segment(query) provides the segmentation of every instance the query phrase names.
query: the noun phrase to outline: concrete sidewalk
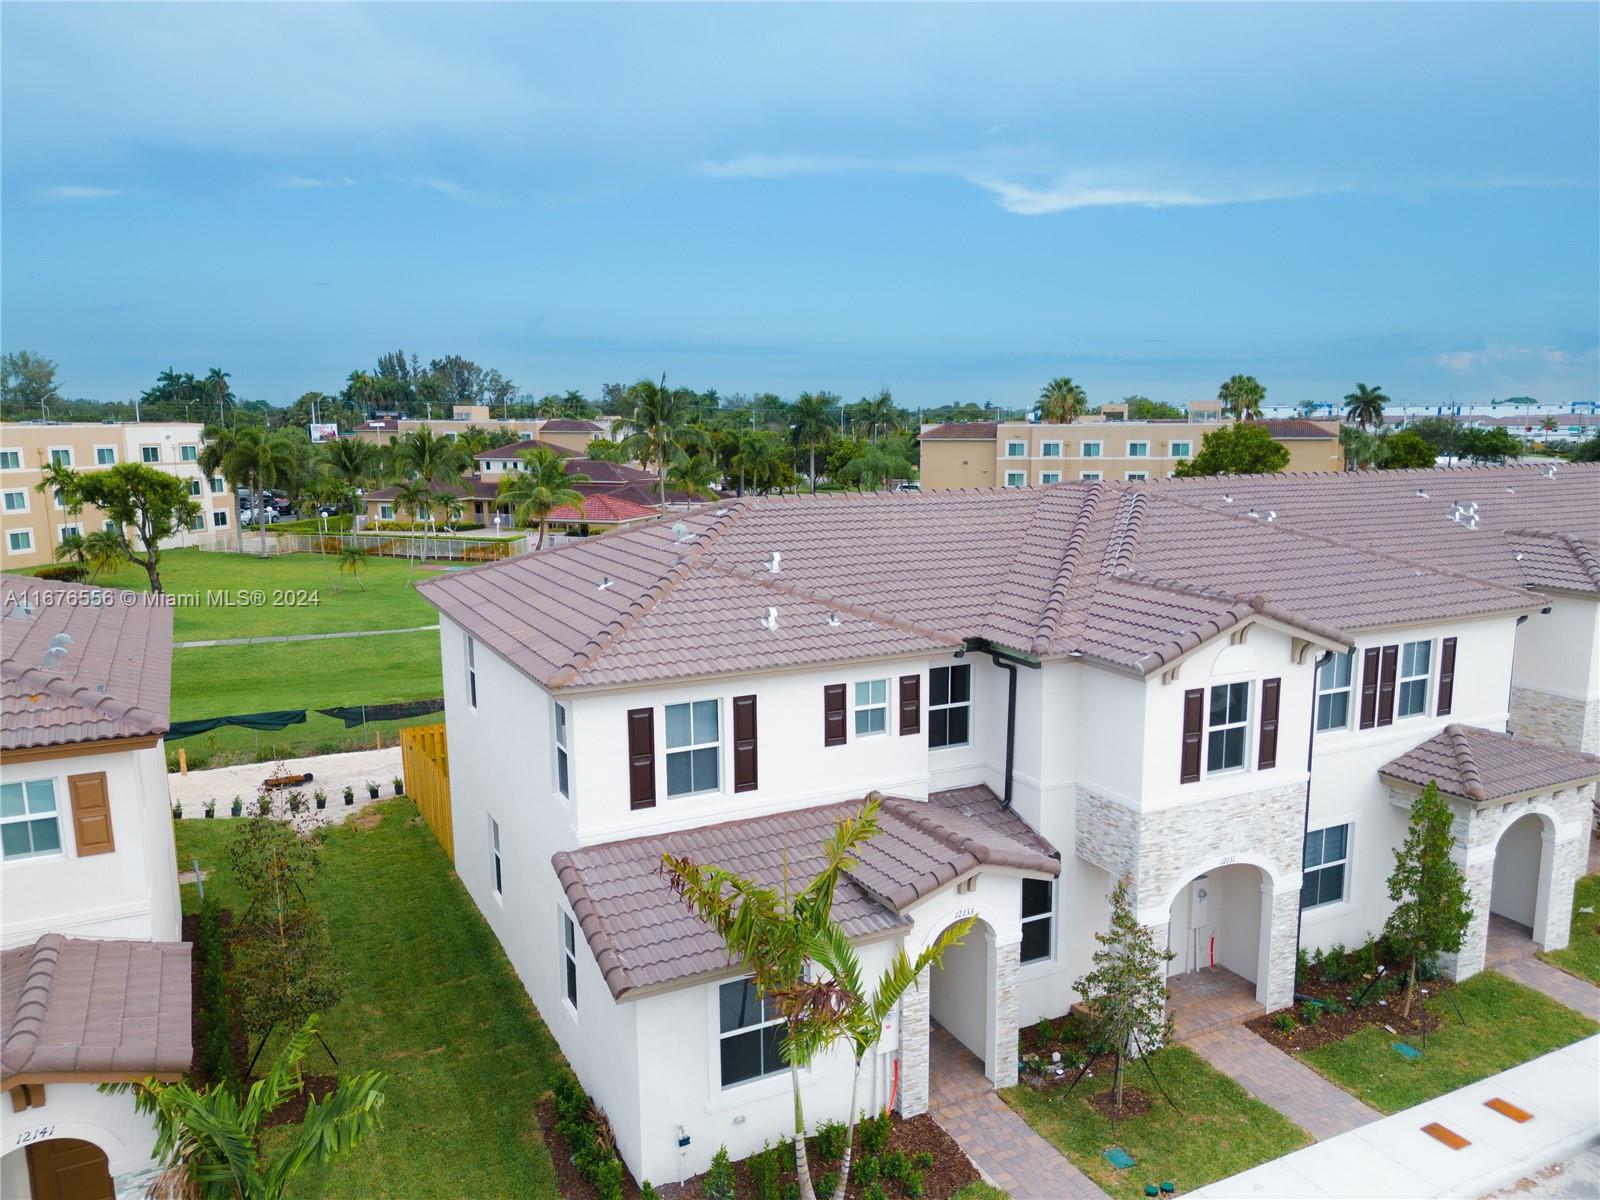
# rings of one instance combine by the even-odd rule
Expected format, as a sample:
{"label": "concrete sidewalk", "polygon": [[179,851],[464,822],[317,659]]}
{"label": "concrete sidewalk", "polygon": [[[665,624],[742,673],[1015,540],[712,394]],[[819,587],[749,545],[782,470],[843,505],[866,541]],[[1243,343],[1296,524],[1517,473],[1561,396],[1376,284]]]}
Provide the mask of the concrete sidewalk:
{"label": "concrete sidewalk", "polygon": [[[1288,1199],[1338,1197],[1347,1200],[1482,1196],[1556,1162],[1571,1158],[1600,1139],[1600,1036],[1595,1036],[1369,1125],[1329,1139],[1190,1193],[1192,1197]],[[1430,1122],[1440,1124],[1468,1142],[1455,1150],[1422,1131]],[[1502,1099],[1533,1115],[1522,1124],[1485,1106],[1492,1097]]]}
{"label": "concrete sidewalk", "polygon": [[433,624],[423,626],[392,629],[347,631],[286,635],[280,635],[174,642],[174,649],[237,646],[357,638],[419,632],[438,631],[439,625]]}

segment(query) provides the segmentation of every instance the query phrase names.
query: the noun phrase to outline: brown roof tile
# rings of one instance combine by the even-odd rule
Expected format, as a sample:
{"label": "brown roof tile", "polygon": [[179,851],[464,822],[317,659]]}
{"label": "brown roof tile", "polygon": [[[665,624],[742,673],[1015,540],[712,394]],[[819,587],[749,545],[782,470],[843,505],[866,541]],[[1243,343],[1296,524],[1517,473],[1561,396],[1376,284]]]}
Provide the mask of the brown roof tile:
{"label": "brown roof tile", "polygon": [[1583,784],[1600,778],[1600,757],[1509,734],[1452,723],[1439,733],[1379,769],[1385,778],[1422,788],[1432,781],[1447,795],[1479,803],[1491,802],[1516,796]]}
{"label": "brown roof tile", "polygon": [[920,440],[969,440],[992,441],[996,436],[999,422],[991,421],[979,422],[955,422],[938,425],[923,431],[919,436]]}

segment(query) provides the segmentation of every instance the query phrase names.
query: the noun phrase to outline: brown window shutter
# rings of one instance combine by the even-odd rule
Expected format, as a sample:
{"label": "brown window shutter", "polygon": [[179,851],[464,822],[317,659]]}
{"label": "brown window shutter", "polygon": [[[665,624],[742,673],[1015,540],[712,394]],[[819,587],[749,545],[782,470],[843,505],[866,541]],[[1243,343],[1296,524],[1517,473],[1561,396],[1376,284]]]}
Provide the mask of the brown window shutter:
{"label": "brown window shutter", "polygon": [[114,852],[115,847],[107,786],[107,776],[103,771],[95,773],[69,776],[67,780],[73,819],[77,855],[81,857]]}
{"label": "brown window shutter", "polygon": [[1281,678],[1271,678],[1262,682],[1258,763],[1258,769],[1269,769],[1275,767],[1278,736]]}
{"label": "brown window shutter", "polygon": [[654,755],[653,708],[630,709],[627,716],[630,794],[630,809],[652,808],[656,801]]}
{"label": "brown window shutter", "polygon": [[1361,685],[1360,729],[1373,728],[1376,723],[1380,652],[1378,648],[1372,647],[1363,651]]}
{"label": "brown window shutter", "polygon": [[1379,677],[1377,726],[1387,726],[1393,723],[1398,653],[1399,645],[1389,645],[1382,648],[1380,673]]}
{"label": "brown window shutter", "polygon": [[1181,766],[1180,783],[1198,782],[1201,776],[1201,745],[1202,741],[1205,689],[1189,689],[1184,694],[1184,713],[1181,752]]}
{"label": "brown window shutter", "polygon": [[1456,637],[1448,637],[1442,640],[1438,691],[1437,716],[1451,715],[1453,699],[1453,682],[1456,658],[1457,641]]}
{"label": "brown window shutter", "polygon": [[734,764],[735,792],[753,791],[758,787],[757,762],[757,699],[755,695],[733,697],[734,739]]}
{"label": "brown window shutter", "polygon": [[899,678],[899,731],[902,736],[920,733],[921,702],[920,697],[921,675],[906,675]]}
{"label": "brown window shutter", "polygon": [[846,688],[844,684],[825,685],[824,692],[825,716],[825,746],[840,745],[846,743]]}

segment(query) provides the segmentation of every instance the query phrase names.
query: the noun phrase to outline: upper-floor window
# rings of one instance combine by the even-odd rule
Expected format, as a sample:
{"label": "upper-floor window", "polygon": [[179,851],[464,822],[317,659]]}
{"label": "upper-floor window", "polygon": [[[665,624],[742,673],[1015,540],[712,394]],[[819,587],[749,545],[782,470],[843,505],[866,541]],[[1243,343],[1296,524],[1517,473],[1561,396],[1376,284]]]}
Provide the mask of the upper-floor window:
{"label": "upper-floor window", "polygon": [[51,465],[70,468],[73,464],[71,448],[52,448],[49,452]]}
{"label": "upper-floor window", "polygon": [[187,527],[190,531],[201,531],[204,527],[204,518],[202,514],[197,513],[188,518]]}
{"label": "upper-floor window", "polygon": [[929,744],[931,748],[968,745],[970,739],[971,665],[966,662],[931,668],[929,675]]}
{"label": "upper-floor window", "polygon": [[1059,441],[1046,441],[1041,444],[1041,456],[1049,458],[1061,457],[1062,453],[1062,443]]}
{"label": "upper-floor window", "polygon": [[141,461],[147,464],[159,463],[160,459],[160,446],[152,445],[141,446]]}
{"label": "upper-floor window", "polygon": [[1022,879],[1022,937],[1019,960],[1023,963],[1050,959],[1053,954],[1053,912],[1054,880]]}
{"label": "upper-floor window", "polygon": [[492,883],[494,895],[498,898],[503,897],[503,863],[501,849],[500,827],[496,819],[490,815],[489,819],[490,835],[490,847],[492,862]]}
{"label": "upper-floor window", "polygon": [[74,523],[70,523],[59,526],[59,533],[62,539],[66,539],[70,537],[82,537],[82,525]]}
{"label": "upper-floor window", "polygon": [[197,479],[190,479],[186,481],[188,493],[191,497],[196,497],[200,496],[202,491],[201,482]]}
{"label": "upper-floor window", "polygon": [[855,687],[855,733],[857,737],[887,733],[888,694],[888,681],[883,679],[856,682]]}
{"label": "upper-floor window", "polygon": [[568,712],[565,704],[557,702],[554,706],[554,739],[555,747],[556,787],[563,796],[570,796],[570,771],[568,737]]}
{"label": "upper-floor window", "polygon": [[1207,772],[1217,772],[1243,768],[1245,761],[1249,703],[1249,684],[1244,682],[1211,686],[1208,721]]}
{"label": "upper-floor window", "polygon": [[666,736],[667,794],[673,796],[713,791],[719,787],[720,737],[718,701],[714,699],[665,705]]}
{"label": "upper-floor window", "polygon": [[1008,441],[1006,449],[1006,453],[1007,457],[1022,457],[1026,456],[1027,447],[1025,441]]}
{"label": "upper-floor window", "polygon": [[15,470],[20,469],[21,464],[19,451],[12,449],[0,450],[0,470]]}
{"label": "upper-floor window", "polygon": [[1148,456],[1149,448],[1149,443],[1146,441],[1130,441],[1128,444],[1127,454],[1131,457],[1141,457]]}
{"label": "upper-floor window", "polygon": [[1102,450],[1102,443],[1099,441],[1084,441],[1082,449],[1082,457],[1097,457],[1101,456]]}
{"label": "upper-floor window", "polygon": [[1316,676],[1316,727],[1318,731],[1347,728],[1349,723],[1353,685],[1353,671],[1354,651],[1341,654],[1333,654],[1318,666]]}
{"label": "upper-floor window", "polygon": [[219,528],[228,526],[228,513],[224,510],[217,510],[212,513],[212,525]]}
{"label": "upper-floor window", "polygon": [[565,994],[568,1003],[576,1010],[578,998],[578,990],[575,923],[570,915],[563,910],[561,914],[561,928]]}
{"label": "upper-floor window", "polygon": [[196,445],[188,444],[180,446],[180,460],[183,462],[192,463],[197,461],[197,455],[198,449]]}
{"label": "upper-floor window", "polygon": [[14,552],[27,552],[33,549],[32,531],[28,530],[13,530],[8,532],[8,545],[10,550]]}
{"label": "upper-floor window", "polygon": [[1041,472],[1041,484],[1047,485],[1052,484],[1059,483],[1061,479],[1061,474],[1059,471]]}
{"label": "upper-floor window", "polygon": [[3,845],[3,858],[9,860],[61,853],[62,846],[53,779],[47,779],[0,784],[0,841]]}
{"label": "upper-floor window", "polygon": [[1403,644],[1401,651],[1398,684],[1398,716],[1405,717],[1425,712],[1427,707],[1431,664],[1431,641],[1416,641]]}
{"label": "upper-floor window", "polygon": [[1192,443],[1188,441],[1174,441],[1171,445],[1171,456],[1179,458],[1187,458],[1191,456],[1192,450]]}
{"label": "upper-floor window", "polygon": [[1005,473],[1005,486],[1009,488],[1022,487],[1026,485],[1026,476],[1024,472],[1020,471],[1009,471]]}
{"label": "upper-floor window", "polygon": [[212,476],[209,481],[212,494],[220,494],[224,492],[225,488],[225,482],[223,478],[219,476]]}
{"label": "upper-floor window", "polygon": [[115,447],[107,446],[96,447],[96,466],[103,466],[115,465],[117,460]]}
{"label": "upper-floor window", "polygon": [[28,510],[27,495],[25,490],[18,489],[4,491],[4,512],[24,512]]}
{"label": "upper-floor window", "polygon": [[478,699],[475,656],[475,639],[468,635],[465,641],[465,656],[469,706],[476,709]]}
{"label": "upper-floor window", "polygon": [[721,984],[718,990],[720,1067],[721,1086],[725,1088],[786,1070],[780,1051],[784,1023],[776,1004],[772,1000],[758,996],[753,979],[747,978]]}
{"label": "upper-floor window", "polygon": [[1303,855],[1302,909],[1342,901],[1345,894],[1345,882],[1348,857],[1349,825],[1343,824],[1309,832],[1305,836]]}

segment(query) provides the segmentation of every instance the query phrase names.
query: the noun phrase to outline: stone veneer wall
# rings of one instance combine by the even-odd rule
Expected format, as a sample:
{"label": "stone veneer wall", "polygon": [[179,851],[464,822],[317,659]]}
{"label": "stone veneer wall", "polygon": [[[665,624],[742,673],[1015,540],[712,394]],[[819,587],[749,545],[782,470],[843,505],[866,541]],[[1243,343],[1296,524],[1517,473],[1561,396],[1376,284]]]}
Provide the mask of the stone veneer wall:
{"label": "stone veneer wall", "polygon": [[[1579,700],[1530,689],[1513,687],[1511,711],[1508,726],[1512,732],[1551,744],[1592,753],[1600,753],[1600,701]],[[1600,830],[1600,798],[1591,797],[1594,801],[1591,812],[1591,823]]]}
{"label": "stone veneer wall", "polygon": [[928,1112],[929,1084],[931,968],[925,968],[918,976],[916,986],[904,993],[900,1003],[900,1058],[901,1070],[898,1108],[902,1117],[909,1118]]}
{"label": "stone veneer wall", "polygon": [[1013,1087],[1018,1082],[1018,1025],[1019,1015],[1018,980],[1020,965],[1020,941],[995,946],[996,980],[995,1017],[994,1087],[1001,1088]]}

